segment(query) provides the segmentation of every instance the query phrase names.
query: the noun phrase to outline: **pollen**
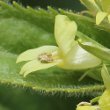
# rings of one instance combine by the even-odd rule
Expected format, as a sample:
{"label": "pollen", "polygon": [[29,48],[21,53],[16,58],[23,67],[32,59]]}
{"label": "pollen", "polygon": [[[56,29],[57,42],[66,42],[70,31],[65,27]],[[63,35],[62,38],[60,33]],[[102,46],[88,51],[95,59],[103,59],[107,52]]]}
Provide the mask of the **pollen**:
{"label": "pollen", "polygon": [[42,53],[44,54],[40,54],[38,57],[38,60],[42,61],[40,62],[43,63],[49,63],[53,62],[53,59],[52,54],[46,53]]}

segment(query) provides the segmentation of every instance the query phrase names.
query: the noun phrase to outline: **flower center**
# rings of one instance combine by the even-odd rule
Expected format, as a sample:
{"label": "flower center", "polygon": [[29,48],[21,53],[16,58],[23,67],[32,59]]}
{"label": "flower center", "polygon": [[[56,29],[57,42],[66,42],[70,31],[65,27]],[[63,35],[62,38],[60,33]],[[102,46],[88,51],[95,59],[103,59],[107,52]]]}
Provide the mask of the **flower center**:
{"label": "flower center", "polygon": [[38,56],[38,61],[39,59],[41,63],[49,63],[53,62],[53,59],[52,54],[47,53],[43,53]]}

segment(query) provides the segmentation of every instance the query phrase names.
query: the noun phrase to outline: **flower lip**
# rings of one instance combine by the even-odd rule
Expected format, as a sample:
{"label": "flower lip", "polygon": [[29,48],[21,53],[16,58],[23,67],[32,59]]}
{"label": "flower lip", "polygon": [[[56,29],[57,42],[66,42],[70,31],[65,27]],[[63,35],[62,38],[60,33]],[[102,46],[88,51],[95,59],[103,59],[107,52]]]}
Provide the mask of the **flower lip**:
{"label": "flower lip", "polygon": [[[59,51],[58,47],[54,46],[46,45],[47,46],[42,46],[38,48],[30,49],[20,54],[17,59],[16,63],[23,62],[23,61],[27,61],[36,60],[34,59],[38,60],[38,58],[40,55],[44,53],[49,53],[47,54],[52,53],[52,56],[54,56],[53,53],[57,51]],[[58,53],[59,52],[57,52],[57,53]]]}

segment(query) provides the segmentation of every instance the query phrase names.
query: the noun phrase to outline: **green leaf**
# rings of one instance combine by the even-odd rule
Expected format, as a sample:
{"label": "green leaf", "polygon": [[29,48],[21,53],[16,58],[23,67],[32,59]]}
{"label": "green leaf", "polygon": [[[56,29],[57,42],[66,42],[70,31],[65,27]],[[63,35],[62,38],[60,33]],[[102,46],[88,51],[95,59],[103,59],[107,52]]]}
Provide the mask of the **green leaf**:
{"label": "green leaf", "polygon": [[[17,53],[21,53],[21,52],[30,48],[34,48],[41,45],[51,44],[55,44],[55,41],[53,37],[54,27],[54,23],[55,17],[58,13],[57,11],[49,7],[48,10],[48,11],[43,10],[43,12],[41,9],[35,10],[29,7],[27,9],[20,6],[19,5],[19,9],[17,5],[13,6],[3,3],[5,2],[0,2],[1,6],[0,17],[0,27],[2,27],[0,30],[0,44],[7,49],[12,52]],[[59,9],[60,13],[66,15],[72,19],[70,20],[75,20],[75,21],[78,25],[78,30],[79,30],[85,34],[89,35],[89,36],[98,41],[102,44],[108,47],[110,47],[109,41],[110,39],[109,34],[110,36],[110,32],[105,32],[104,30],[100,30],[99,27],[95,26],[93,20],[87,17],[63,10]],[[106,41],[105,39],[104,35],[106,35]],[[88,31],[85,30],[89,29],[88,30]],[[24,40],[25,42],[25,43],[23,42]],[[100,35],[100,40],[99,38]],[[3,43],[6,42],[5,44]],[[4,30],[5,32],[4,34]],[[45,36],[47,37],[44,37]],[[10,47],[12,48],[9,48]]]}
{"label": "green leaf", "polygon": [[[18,86],[29,87],[33,89],[33,90],[40,91],[44,93],[49,93],[53,94],[58,93],[64,93],[70,95],[74,95],[79,93],[89,95],[92,93],[91,96],[94,93],[98,94],[94,91],[96,91],[100,93],[104,87],[98,82],[87,77],[83,81],[79,82],[77,81],[80,77],[85,71],[78,72],[68,71],[57,68],[53,68],[42,71],[35,72],[35,74],[30,74],[28,77],[24,78],[18,74],[20,70],[21,64],[19,68],[19,66],[15,64],[16,60],[18,54],[26,50],[31,48],[35,48],[42,45],[56,45],[53,32],[54,32],[54,23],[55,17],[58,13],[57,11],[52,8],[49,7],[47,11],[42,9],[38,9],[36,10],[29,7],[25,8],[15,3],[14,2],[14,7],[13,5],[5,4],[4,2],[0,2],[1,6],[0,15],[0,46],[7,50],[8,52],[7,51],[6,53],[4,49],[0,54],[0,82],[6,84],[10,84]],[[110,47],[110,42],[109,44],[110,38],[110,32],[107,32],[103,30],[101,30],[95,25],[94,24],[93,20],[87,17],[63,10],[60,9],[59,12],[61,14],[67,15],[70,19],[75,21],[77,23],[79,31],[89,36],[104,45],[108,47]],[[106,41],[105,38],[105,34],[106,36]]]}
{"label": "green leaf", "polygon": [[86,6],[92,13],[96,13],[96,12],[100,11],[100,7],[98,6],[94,0],[80,0],[82,4]]}
{"label": "green leaf", "polygon": [[[2,108],[4,109],[0,109],[1,110],[56,110],[57,107],[57,110],[64,110],[71,109],[69,110],[73,109],[73,106],[78,102],[78,98],[74,101],[74,98],[75,97],[69,98],[71,97],[59,97],[59,95],[57,96],[47,96],[39,94],[32,90],[26,88],[22,88],[16,87],[18,88],[7,86],[4,84],[2,85],[0,85],[0,102],[1,102],[0,106],[3,105]],[[74,102],[74,103],[73,105],[73,100]],[[8,108],[10,109],[7,109]]]}
{"label": "green leaf", "polygon": [[81,32],[77,31],[77,34],[76,34],[78,38],[79,42],[81,39],[81,42],[86,43],[84,42],[89,42],[93,43],[93,44],[103,48],[105,48],[105,47],[96,41],[92,39],[88,36],[84,34]]}
{"label": "green leaf", "polygon": [[[27,9],[26,9],[22,7],[17,5],[14,7],[7,4],[3,2],[0,2],[1,6],[2,4],[2,9],[0,12],[0,27],[2,27],[0,31],[0,45],[4,47],[10,51],[14,53],[21,53],[21,52],[30,48],[34,48],[39,46],[42,45],[47,45],[51,44],[54,45],[55,43],[53,36],[55,35],[53,35],[54,25],[53,27],[54,21],[54,16],[56,16],[52,14],[56,13],[52,11],[48,13],[49,12],[45,11],[46,13],[45,15],[40,8],[38,11],[28,7]],[[3,31],[8,30],[5,32]],[[6,42],[8,43],[3,43]],[[49,9],[51,9],[50,7]],[[10,47],[12,48],[9,48]]]}
{"label": "green leaf", "polygon": [[[88,95],[93,92],[95,96],[95,92],[93,91],[99,91],[103,89],[103,86],[98,83],[95,82],[89,78],[88,77],[84,79],[84,80],[80,82],[78,81],[79,77],[82,73],[77,72],[76,74],[72,71],[65,71],[61,69],[55,68],[47,69],[43,71],[39,71],[29,75],[25,78],[20,75],[19,76],[19,71],[21,66],[16,65],[16,60],[17,56],[13,54],[6,52],[0,52],[0,81],[1,83],[14,85],[22,87],[28,87],[36,91],[39,91],[43,93],[48,93],[54,95],[52,94],[59,93],[63,93],[67,95],[84,94]],[[86,83],[87,82],[89,83]]]}

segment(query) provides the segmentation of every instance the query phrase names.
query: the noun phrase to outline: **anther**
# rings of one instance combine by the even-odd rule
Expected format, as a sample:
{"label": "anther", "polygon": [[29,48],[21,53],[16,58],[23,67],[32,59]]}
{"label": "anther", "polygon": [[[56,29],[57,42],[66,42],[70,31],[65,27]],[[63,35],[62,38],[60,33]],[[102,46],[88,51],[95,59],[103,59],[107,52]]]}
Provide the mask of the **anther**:
{"label": "anther", "polygon": [[42,61],[40,62],[43,63],[49,63],[53,62],[52,54],[47,53],[43,53],[39,55],[38,60]]}

